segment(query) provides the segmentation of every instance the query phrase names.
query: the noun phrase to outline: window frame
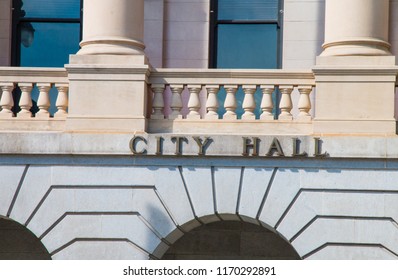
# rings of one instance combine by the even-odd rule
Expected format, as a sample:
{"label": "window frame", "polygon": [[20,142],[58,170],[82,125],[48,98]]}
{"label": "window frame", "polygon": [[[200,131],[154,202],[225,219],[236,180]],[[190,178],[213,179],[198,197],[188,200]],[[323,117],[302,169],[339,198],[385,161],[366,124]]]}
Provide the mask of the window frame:
{"label": "window frame", "polygon": [[210,9],[209,13],[210,17],[209,29],[209,53],[208,68],[217,68],[217,58],[218,38],[217,34],[219,24],[276,24],[278,32],[277,33],[277,69],[280,69],[282,66],[282,51],[283,11],[283,0],[278,0],[278,11],[277,20],[218,20],[218,0],[210,0]]}
{"label": "window frame", "polygon": [[18,2],[22,0],[12,0],[12,38],[11,45],[12,43],[11,54],[11,66],[20,66],[21,60],[21,39],[20,41],[21,35],[20,24],[24,22],[29,23],[76,23],[80,24],[80,32],[79,37],[81,42],[82,38],[83,18],[83,0],[80,0],[80,18],[58,18],[26,17],[21,17],[21,10],[16,8]]}

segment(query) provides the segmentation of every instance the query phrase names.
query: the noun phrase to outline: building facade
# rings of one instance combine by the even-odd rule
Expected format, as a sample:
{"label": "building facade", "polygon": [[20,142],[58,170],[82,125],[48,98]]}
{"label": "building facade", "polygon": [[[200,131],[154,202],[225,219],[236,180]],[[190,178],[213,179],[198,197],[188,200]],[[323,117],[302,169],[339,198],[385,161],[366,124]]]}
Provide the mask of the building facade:
{"label": "building facade", "polygon": [[0,229],[0,259],[398,259],[398,139],[396,135],[396,88],[398,68],[396,64],[398,3],[393,0],[265,0],[261,1],[185,0],[138,0],[30,1],[0,0]]}

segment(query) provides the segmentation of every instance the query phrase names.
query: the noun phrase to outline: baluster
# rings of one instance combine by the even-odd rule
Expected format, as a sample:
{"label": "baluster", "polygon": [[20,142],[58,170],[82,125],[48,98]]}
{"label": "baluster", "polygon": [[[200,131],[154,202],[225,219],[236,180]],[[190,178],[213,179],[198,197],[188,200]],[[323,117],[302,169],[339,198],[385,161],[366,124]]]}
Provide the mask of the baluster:
{"label": "baluster", "polygon": [[151,86],[151,88],[154,94],[154,97],[152,106],[153,110],[153,114],[151,115],[151,119],[163,119],[165,118],[163,110],[164,110],[164,99],[163,95],[165,87],[165,85],[161,84],[155,84]]}
{"label": "baluster", "polygon": [[32,112],[31,114],[30,110],[32,107],[32,102],[31,95],[32,87],[33,89],[32,83],[21,83],[17,84],[19,85],[21,91],[21,95],[19,103],[21,110],[16,117],[21,118],[31,118],[32,116]]}
{"label": "baluster", "polygon": [[181,85],[170,85],[170,87],[172,94],[171,99],[171,103],[170,107],[172,111],[168,118],[171,119],[173,119],[182,118],[181,111],[182,107],[182,103],[181,94],[183,90],[184,86],[180,84]]}
{"label": "baluster", "polygon": [[2,91],[2,93],[0,101],[0,108],[2,109],[0,112],[0,118],[10,118],[14,117],[12,110],[14,103],[13,99],[12,92],[14,88],[14,84],[12,83],[4,83],[6,84],[1,84],[0,87]]}
{"label": "baluster", "polygon": [[298,116],[298,120],[301,121],[311,121],[312,118],[309,112],[311,108],[311,103],[310,98],[309,96],[312,91],[312,86],[299,86],[298,88],[300,95],[298,106],[300,112]]}
{"label": "baluster", "polygon": [[69,85],[67,84],[55,84],[56,89],[57,87],[58,92],[58,96],[56,102],[57,111],[54,116],[56,118],[66,118],[67,114],[68,102],[68,93]]}
{"label": "baluster", "polygon": [[201,105],[199,97],[199,94],[201,90],[202,86],[200,85],[187,85],[188,88],[190,96],[189,97],[188,108],[190,112],[189,113],[187,116],[188,119],[200,119],[201,117],[199,112]]}
{"label": "baluster", "polygon": [[243,104],[242,106],[245,112],[242,116],[242,119],[249,119],[254,120],[255,116],[254,111],[256,107],[254,96],[254,94],[256,90],[256,86],[254,85],[244,85],[246,86],[242,86],[244,93],[244,99]]}
{"label": "baluster", "polygon": [[224,119],[232,120],[237,118],[236,111],[235,113],[237,106],[236,97],[235,95],[238,88],[238,86],[236,85],[225,85],[224,87],[226,91],[226,97],[224,105],[226,112],[223,116]]}
{"label": "baluster", "polygon": [[293,90],[293,86],[280,86],[279,89],[281,93],[281,97],[280,104],[281,113],[279,116],[279,120],[293,120],[293,117],[291,113],[292,107],[292,103],[291,94]]}
{"label": "baluster", "polygon": [[219,117],[217,111],[219,107],[217,96],[217,94],[219,90],[219,86],[217,85],[206,85],[207,94],[208,94],[206,105],[207,114],[206,114],[205,118],[208,119],[218,119]]}
{"label": "baluster", "polygon": [[51,84],[49,83],[38,83],[37,86],[39,90],[39,97],[37,103],[39,110],[39,112],[35,114],[37,118],[49,118],[50,116],[49,109],[51,104],[50,102],[49,91],[51,88]]}
{"label": "baluster", "polygon": [[260,117],[261,120],[274,120],[274,116],[272,112],[272,111],[274,107],[272,96],[272,92],[273,93],[275,89],[275,85],[265,85],[260,87],[262,92],[263,97],[262,95],[261,107],[262,113]]}

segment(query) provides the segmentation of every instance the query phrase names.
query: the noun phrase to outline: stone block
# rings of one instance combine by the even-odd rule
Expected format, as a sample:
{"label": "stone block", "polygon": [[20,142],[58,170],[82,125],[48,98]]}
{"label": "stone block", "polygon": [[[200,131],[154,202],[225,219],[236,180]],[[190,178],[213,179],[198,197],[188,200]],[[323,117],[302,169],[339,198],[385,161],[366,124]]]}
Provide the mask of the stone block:
{"label": "stone block", "polygon": [[51,186],[51,166],[30,166],[27,172],[19,193],[10,216],[14,220],[20,222],[18,223],[24,224],[28,219]]}
{"label": "stone block", "polygon": [[184,177],[186,184],[193,206],[196,216],[200,218],[204,216],[211,215],[215,213],[213,192],[212,185],[212,180],[211,169],[207,167],[184,167],[182,173]]}
{"label": "stone block", "polygon": [[302,257],[329,242],[352,243],[355,239],[355,224],[353,220],[349,220],[335,219],[331,218],[329,219],[319,219],[312,224],[311,227],[307,228],[299,237],[292,242],[292,245],[299,254]]}
{"label": "stone block", "polygon": [[[52,173],[52,185],[68,185],[72,186],[76,185],[99,186],[155,186],[154,173],[148,167],[127,167],[119,166],[115,167],[97,166],[54,166]],[[128,142],[124,144],[128,147]],[[130,139],[127,137],[126,141]]]}
{"label": "stone block", "polygon": [[300,171],[297,169],[286,169],[280,168],[276,173],[266,200],[264,206],[260,215],[259,220],[272,227],[274,227],[281,217],[286,210],[289,205],[297,194],[300,188]]}
{"label": "stone block", "polygon": [[1,180],[0,191],[0,215],[6,216],[18,187],[20,181],[25,168],[25,166],[9,166],[3,165],[5,166],[0,166],[0,176]]}
{"label": "stone block", "polygon": [[170,212],[175,221],[178,225],[182,225],[195,219],[188,197],[179,169],[176,167],[161,167],[154,170],[155,174],[156,182],[156,189],[165,206]]}
{"label": "stone block", "polygon": [[86,241],[82,242],[77,242],[66,248],[53,256],[53,260],[144,260],[149,258],[147,254],[141,250],[135,247],[127,242],[117,241],[112,242],[106,241]]}
{"label": "stone block", "polygon": [[239,194],[241,175],[241,168],[236,168],[218,167],[214,169],[214,182],[216,201],[216,209],[219,214],[235,214],[237,211],[238,196]]}
{"label": "stone block", "polygon": [[304,21],[324,21],[324,16],[325,6],[324,1],[318,0],[313,1],[285,1],[284,10],[284,21],[295,21],[299,22]]}
{"label": "stone block", "polygon": [[97,215],[81,215],[79,216],[68,216],[63,219],[61,223],[42,239],[42,242],[49,252],[50,254],[60,249],[77,238],[101,238],[101,216]]}
{"label": "stone block", "polygon": [[330,245],[326,247],[312,255],[307,258],[309,260],[371,260],[396,260],[397,258],[394,254],[383,248],[379,246],[364,246],[360,244],[354,246],[346,246]]}
{"label": "stone block", "polygon": [[242,186],[239,207],[239,215],[242,215],[254,218],[256,217],[260,209],[261,203],[263,199],[265,194],[272,175],[273,169],[257,168],[245,168],[243,176]]}
{"label": "stone block", "polygon": [[319,192],[314,193],[310,192],[302,192],[287,213],[279,225],[277,231],[281,233],[285,238],[289,240],[302,229],[317,215],[321,215],[328,212],[327,211],[323,212],[322,209],[324,203],[323,198],[324,194]]}

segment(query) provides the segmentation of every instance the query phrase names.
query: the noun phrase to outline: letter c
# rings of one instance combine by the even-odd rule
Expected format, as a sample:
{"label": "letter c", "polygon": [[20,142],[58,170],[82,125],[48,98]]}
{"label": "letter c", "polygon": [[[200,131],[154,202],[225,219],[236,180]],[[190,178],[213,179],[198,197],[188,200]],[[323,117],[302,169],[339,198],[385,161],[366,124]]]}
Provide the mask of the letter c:
{"label": "letter c", "polygon": [[131,139],[130,144],[130,150],[131,150],[133,154],[138,155],[146,154],[147,153],[147,149],[146,148],[142,148],[142,150],[138,151],[137,150],[137,144],[140,142],[145,142],[143,143],[147,144],[147,140],[144,137],[140,136],[135,136],[135,137]]}

